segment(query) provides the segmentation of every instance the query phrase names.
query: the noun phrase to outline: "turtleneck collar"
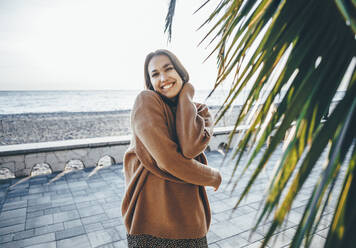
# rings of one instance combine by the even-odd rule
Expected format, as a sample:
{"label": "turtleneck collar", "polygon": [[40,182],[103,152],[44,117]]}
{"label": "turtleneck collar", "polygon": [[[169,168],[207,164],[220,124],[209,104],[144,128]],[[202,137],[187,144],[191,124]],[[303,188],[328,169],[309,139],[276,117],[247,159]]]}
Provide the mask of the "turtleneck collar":
{"label": "turtleneck collar", "polygon": [[178,103],[178,95],[173,98],[169,98],[157,92],[165,103],[166,103],[171,107],[176,107]]}

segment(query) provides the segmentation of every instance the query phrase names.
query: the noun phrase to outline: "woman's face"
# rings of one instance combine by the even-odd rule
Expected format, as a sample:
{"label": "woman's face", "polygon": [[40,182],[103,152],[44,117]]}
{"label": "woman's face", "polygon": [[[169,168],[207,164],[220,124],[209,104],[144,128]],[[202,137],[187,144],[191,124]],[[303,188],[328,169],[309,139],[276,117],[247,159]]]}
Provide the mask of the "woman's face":
{"label": "woman's face", "polygon": [[154,90],[169,98],[173,98],[178,95],[183,85],[182,79],[174,67],[168,56],[164,55],[158,55],[153,57],[150,61],[148,65],[148,70],[151,82]]}

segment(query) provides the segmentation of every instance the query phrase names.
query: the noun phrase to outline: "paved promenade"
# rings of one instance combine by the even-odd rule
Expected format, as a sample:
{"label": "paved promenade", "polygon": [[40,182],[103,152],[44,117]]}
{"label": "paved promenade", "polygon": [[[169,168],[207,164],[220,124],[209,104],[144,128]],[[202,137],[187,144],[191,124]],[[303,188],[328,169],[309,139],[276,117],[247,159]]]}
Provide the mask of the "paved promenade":
{"label": "paved promenade", "polygon": [[[35,177],[11,189],[8,188],[19,179],[4,180],[0,181],[0,248],[6,248],[29,247],[33,248],[92,247],[127,247],[125,230],[121,216],[120,205],[124,190],[124,181],[121,163],[101,170],[93,176],[88,178],[92,168],[67,174],[59,180],[51,184],[46,184],[57,174]],[[230,162],[220,167],[223,155],[212,151],[208,155],[209,165],[220,169],[223,175],[223,182],[221,188],[215,193],[212,188],[207,188],[213,214],[211,227],[208,236],[209,248],[259,247],[268,227],[268,222],[258,227],[256,233],[249,239],[250,231],[254,225],[257,211],[268,181],[272,171],[272,165],[268,167],[252,190],[247,199],[232,213],[232,209],[241,192],[241,186],[247,182],[247,176],[243,177],[235,191],[231,194],[231,185],[226,186],[231,174],[233,163]],[[288,247],[302,213],[312,189],[312,182],[307,182],[293,207],[287,223],[278,232],[279,236],[269,243],[269,247]],[[332,214],[333,208],[328,208],[314,236],[312,247],[317,248],[323,246]],[[272,158],[271,163],[275,162],[281,155],[276,153]],[[315,180],[321,169],[321,163],[315,171]],[[336,199],[331,199],[334,205]],[[341,182],[336,184],[339,188]]]}

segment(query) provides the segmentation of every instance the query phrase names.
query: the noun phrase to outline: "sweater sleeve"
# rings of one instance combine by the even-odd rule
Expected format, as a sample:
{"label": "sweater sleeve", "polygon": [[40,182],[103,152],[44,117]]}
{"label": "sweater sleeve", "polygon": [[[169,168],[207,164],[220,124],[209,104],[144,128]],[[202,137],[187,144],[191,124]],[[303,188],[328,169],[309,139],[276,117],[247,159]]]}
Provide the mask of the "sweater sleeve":
{"label": "sweater sleeve", "polygon": [[204,151],[208,144],[210,140],[212,134],[213,122],[207,106],[204,104],[196,104],[192,102],[194,94],[194,88],[190,83],[186,83],[181,91],[179,95],[177,110],[176,115],[176,128],[179,142],[181,150],[184,156],[188,158],[194,158]]}
{"label": "sweater sleeve", "polygon": [[133,131],[156,162],[158,167],[162,170],[188,183],[199,185],[217,187],[220,183],[220,175],[218,170],[209,167],[193,159],[185,158],[182,154],[178,152],[178,145],[171,138],[169,132],[168,127],[164,113],[164,109],[162,103],[158,100],[159,96],[150,91],[143,91],[138,96],[134,105],[132,116],[132,123]]}

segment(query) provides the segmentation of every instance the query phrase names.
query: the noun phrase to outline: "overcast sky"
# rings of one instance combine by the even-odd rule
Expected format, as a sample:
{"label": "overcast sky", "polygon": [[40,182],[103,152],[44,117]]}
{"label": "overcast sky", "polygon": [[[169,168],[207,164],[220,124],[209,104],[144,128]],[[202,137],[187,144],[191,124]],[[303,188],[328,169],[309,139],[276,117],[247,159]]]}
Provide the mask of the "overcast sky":
{"label": "overcast sky", "polygon": [[209,28],[196,32],[197,27],[202,23],[209,12],[215,5],[217,1],[213,1],[198,14],[191,15],[204,1],[199,0],[177,1],[176,12],[173,29],[173,36],[171,44],[167,44],[167,36],[163,33],[165,17],[168,9],[168,0],[135,1],[109,0],[0,0],[0,90],[87,90],[95,89],[100,90],[143,89],[143,64],[145,56],[150,52],[160,48],[166,48],[176,53],[191,75],[191,81],[197,89],[211,89],[216,75],[216,61],[215,56],[206,62],[202,63],[212,47],[205,49],[206,45],[197,47],[198,43]]}

